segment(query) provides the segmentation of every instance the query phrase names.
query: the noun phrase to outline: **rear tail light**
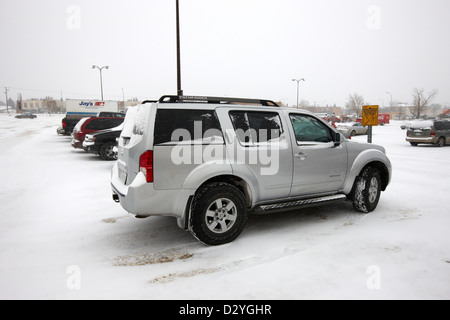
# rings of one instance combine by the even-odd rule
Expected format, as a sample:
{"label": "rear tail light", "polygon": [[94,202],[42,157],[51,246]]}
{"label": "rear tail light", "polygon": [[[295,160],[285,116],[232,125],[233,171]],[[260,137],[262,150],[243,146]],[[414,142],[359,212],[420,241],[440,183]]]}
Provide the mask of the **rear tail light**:
{"label": "rear tail light", "polygon": [[63,128],[66,128],[67,126],[67,124],[64,120],[62,123]]}
{"label": "rear tail light", "polygon": [[435,132],[433,130],[431,133],[431,136],[435,136]]}
{"label": "rear tail light", "polygon": [[143,173],[146,178],[147,183],[148,182],[153,182],[153,151],[146,151],[140,156],[139,171]]}

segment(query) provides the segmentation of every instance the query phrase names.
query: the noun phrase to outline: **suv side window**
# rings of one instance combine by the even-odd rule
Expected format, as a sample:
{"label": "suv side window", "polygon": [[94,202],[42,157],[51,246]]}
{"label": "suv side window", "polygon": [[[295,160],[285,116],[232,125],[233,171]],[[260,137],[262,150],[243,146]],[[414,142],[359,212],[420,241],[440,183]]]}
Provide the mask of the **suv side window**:
{"label": "suv side window", "polygon": [[306,115],[295,114],[291,114],[290,117],[293,127],[295,134],[296,139],[298,144],[302,142],[318,142],[327,143],[333,141],[331,133],[328,127],[316,118]]}
{"label": "suv side window", "polygon": [[450,121],[445,121],[444,124],[444,130],[450,130]]}
{"label": "suv side window", "polygon": [[172,109],[158,109],[156,116],[154,134],[154,145],[169,143],[175,143],[199,140],[204,144],[219,141],[222,145],[224,142],[220,123],[214,110],[194,110]]}
{"label": "suv side window", "polygon": [[441,122],[436,122],[438,121],[434,122],[434,129],[437,130],[443,130],[443,123]]}
{"label": "suv side window", "polygon": [[102,119],[93,119],[91,120],[86,124],[85,129],[88,130],[97,130],[99,126],[100,120]]}
{"label": "suv side window", "polygon": [[229,114],[239,141],[244,145],[269,142],[278,139],[283,132],[280,118],[278,113],[272,112],[237,111],[236,111],[231,111]]}
{"label": "suv side window", "polygon": [[88,124],[87,123],[85,129],[88,130],[103,130],[108,129],[114,126],[112,120],[113,119],[108,119],[104,118],[106,119],[95,119],[91,120]]}
{"label": "suv side window", "polygon": [[111,128],[117,127],[118,126],[124,122],[124,118],[114,118],[112,119],[111,120]]}

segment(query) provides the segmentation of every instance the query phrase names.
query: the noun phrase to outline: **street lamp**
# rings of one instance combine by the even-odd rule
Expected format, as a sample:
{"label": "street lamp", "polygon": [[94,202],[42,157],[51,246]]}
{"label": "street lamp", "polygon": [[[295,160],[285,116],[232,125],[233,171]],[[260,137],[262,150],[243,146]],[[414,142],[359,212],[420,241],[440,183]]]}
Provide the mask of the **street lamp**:
{"label": "street lamp", "polygon": [[392,94],[390,92],[386,92],[386,94],[389,94],[391,99],[390,107],[393,107],[393,101]]}
{"label": "street lamp", "polygon": [[102,76],[102,69],[109,69],[109,66],[105,66],[101,67],[94,65],[93,64],[92,69],[98,68],[96,69],[99,69],[100,73],[100,77],[101,89],[101,99],[103,102],[103,93]]}
{"label": "street lamp", "polygon": [[305,81],[305,79],[303,78],[299,78],[301,79],[292,79],[292,81],[296,81],[297,83],[297,110],[299,107],[299,85],[300,81]]}
{"label": "street lamp", "polygon": [[183,96],[183,92],[181,84],[181,68],[180,47],[180,33],[179,12],[179,0],[176,0],[176,37],[177,57],[177,95],[179,96]]}
{"label": "street lamp", "polygon": [[124,93],[124,89],[122,87],[123,97],[123,110],[126,110],[125,103]]}

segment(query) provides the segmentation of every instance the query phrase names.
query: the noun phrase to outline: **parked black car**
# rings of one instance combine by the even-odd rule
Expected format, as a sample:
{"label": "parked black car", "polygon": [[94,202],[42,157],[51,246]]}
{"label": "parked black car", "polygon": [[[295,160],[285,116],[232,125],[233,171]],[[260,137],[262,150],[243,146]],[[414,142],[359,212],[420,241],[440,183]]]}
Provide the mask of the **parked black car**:
{"label": "parked black car", "polygon": [[23,112],[23,113],[16,115],[15,118],[22,119],[27,118],[32,119],[37,118],[37,115],[33,114],[30,112]]}
{"label": "parked black car", "polygon": [[87,134],[83,143],[83,148],[86,152],[91,153],[98,154],[105,160],[117,160],[117,153],[113,151],[117,144],[116,138],[119,138],[123,128],[123,124],[119,126],[111,129],[102,130],[91,134]]}

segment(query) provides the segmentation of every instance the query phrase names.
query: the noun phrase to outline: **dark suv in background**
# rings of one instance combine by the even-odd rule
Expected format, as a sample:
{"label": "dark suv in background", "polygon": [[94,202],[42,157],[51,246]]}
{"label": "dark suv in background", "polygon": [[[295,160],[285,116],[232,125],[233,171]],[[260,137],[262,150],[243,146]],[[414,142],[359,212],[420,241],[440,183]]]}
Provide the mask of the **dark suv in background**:
{"label": "dark suv in background", "polygon": [[450,121],[446,119],[442,120],[420,120],[413,122],[407,131],[406,141],[410,142],[411,146],[416,146],[420,143],[425,144],[432,144],[439,147],[442,147],[447,144],[450,144]]}
{"label": "dark suv in background", "polygon": [[94,133],[86,135],[83,144],[83,148],[86,152],[100,155],[103,160],[117,160],[117,155],[114,151],[114,149],[117,145],[117,138],[119,138],[123,128],[123,124],[119,126],[111,129],[98,131]]}
{"label": "dark suv in background", "polygon": [[114,118],[110,117],[94,117],[90,118],[85,118],[80,120],[74,128],[72,134],[71,138],[71,143],[74,148],[79,149],[83,149],[83,143],[86,134],[90,134],[98,131],[112,128],[116,127],[123,123],[124,119],[123,117],[118,117]]}

